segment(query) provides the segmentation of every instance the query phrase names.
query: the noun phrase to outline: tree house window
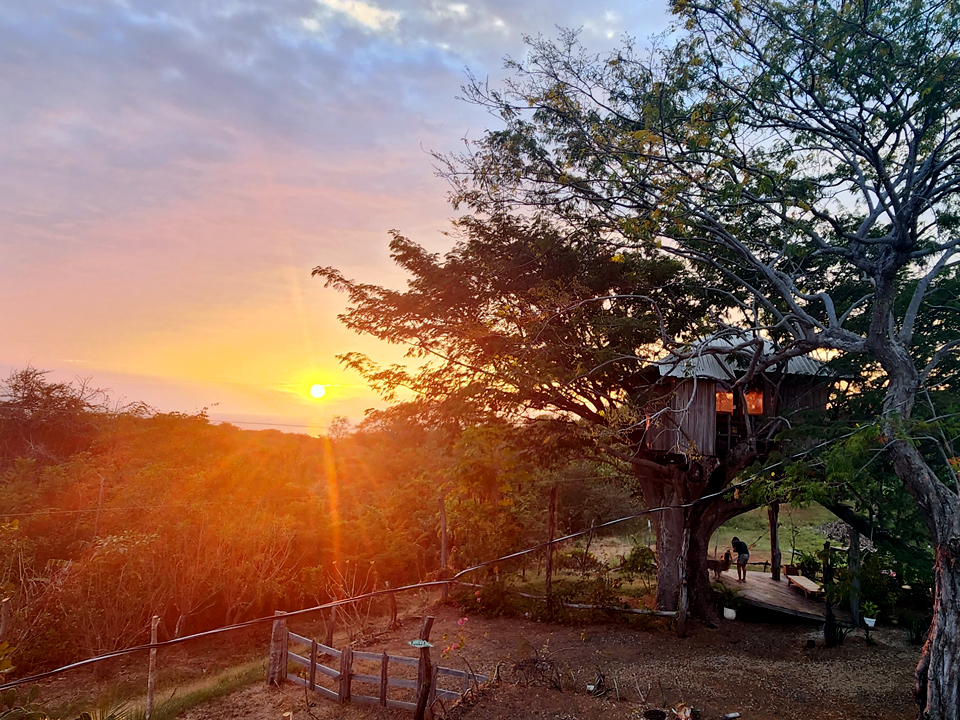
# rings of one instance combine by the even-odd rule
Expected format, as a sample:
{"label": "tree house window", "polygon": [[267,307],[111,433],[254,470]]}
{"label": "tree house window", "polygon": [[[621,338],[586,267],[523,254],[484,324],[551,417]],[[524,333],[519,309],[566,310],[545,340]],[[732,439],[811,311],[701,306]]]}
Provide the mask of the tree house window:
{"label": "tree house window", "polygon": [[723,413],[732,414],[734,410],[734,396],[732,392],[726,392],[720,391],[716,393],[716,413]]}
{"label": "tree house window", "polygon": [[763,403],[763,394],[762,390],[751,390],[746,393],[746,404],[748,415],[762,415],[764,410]]}

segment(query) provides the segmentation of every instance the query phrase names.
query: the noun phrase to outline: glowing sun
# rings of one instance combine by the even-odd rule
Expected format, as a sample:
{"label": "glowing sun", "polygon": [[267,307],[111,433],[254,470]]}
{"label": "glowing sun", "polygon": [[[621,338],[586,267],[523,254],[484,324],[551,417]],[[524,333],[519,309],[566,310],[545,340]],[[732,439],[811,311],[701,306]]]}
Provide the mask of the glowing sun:
{"label": "glowing sun", "polygon": [[316,384],[311,386],[310,391],[310,395],[314,398],[318,399],[323,397],[326,393],[325,386]]}

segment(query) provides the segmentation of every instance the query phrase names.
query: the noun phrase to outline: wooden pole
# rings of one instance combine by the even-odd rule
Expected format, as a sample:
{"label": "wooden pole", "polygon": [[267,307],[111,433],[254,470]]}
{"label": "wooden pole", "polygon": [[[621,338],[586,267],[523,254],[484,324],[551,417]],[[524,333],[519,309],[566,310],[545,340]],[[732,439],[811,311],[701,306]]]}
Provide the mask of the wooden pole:
{"label": "wooden pole", "polygon": [[329,616],[327,625],[324,644],[329,647],[333,648],[333,643],[334,629],[336,620],[337,610],[336,606],[330,608]]}
{"label": "wooden pole", "polygon": [[[396,594],[391,592],[389,595],[390,611],[390,622],[388,630],[394,630],[399,627],[398,618],[397,620],[398,612]],[[390,582],[386,580],[385,586],[388,590],[391,587]]]}
{"label": "wooden pole", "polygon": [[[440,538],[441,542],[440,555],[440,579],[446,579],[448,566],[448,546],[447,525],[445,507],[445,495],[441,494],[438,499],[440,524]],[[442,600],[444,602],[448,601],[449,587],[446,583],[441,586]]]}
{"label": "wooden pole", "polygon": [[849,527],[848,569],[850,578],[850,610],[855,628],[860,626],[861,575],[860,540],[860,532],[855,528]]}
{"label": "wooden pole", "polygon": [[545,592],[547,609],[548,615],[552,613],[553,606],[552,591],[553,551],[554,550],[553,543],[556,531],[556,515],[557,493],[557,486],[554,484],[549,493],[548,520],[548,545],[546,549],[545,578]]}
{"label": "wooden pole", "polygon": [[316,674],[318,650],[318,644],[316,640],[312,638],[311,645],[311,652],[309,678],[309,689],[315,692],[316,686]]}
{"label": "wooden pole", "polygon": [[[432,669],[429,646],[420,648],[417,683],[417,697],[414,720],[424,720],[428,709],[428,704],[432,682]],[[419,635],[419,640],[428,641],[435,618],[431,616],[424,616]]]}
{"label": "wooden pole", "polygon": [[284,612],[276,611],[272,629],[269,662],[268,667],[267,683],[279,686],[283,684],[286,678],[287,664],[287,646],[288,636]]}
{"label": "wooden pole", "polygon": [[341,660],[338,693],[338,702],[342,704],[349,702],[351,697],[352,667],[353,657],[352,648],[348,645],[341,650]]}
{"label": "wooden pole", "polygon": [[768,507],[768,513],[770,532],[771,564],[772,564],[772,579],[776,581],[780,581],[782,556],[780,548],[779,535],[779,513],[780,507],[779,502],[772,502]]}
{"label": "wooden pole", "polygon": [[688,594],[687,556],[689,546],[690,528],[685,528],[683,532],[681,551],[679,561],[680,593],[676,629],[679,637],[686,637],[689,599]]}
{"label": "wooden pole", "polygon": [[11,609],[10,611],[11,603],[9,597],[4,597],[0,602],[0,642],[6,639],[9,631],[10,623]]}
{"label": "wooden pole", "polygon": [[594,538],[594,535],[596,523],[596,517],[591,520],[590,532],[587,537],[587,541],[585,546],[581,564],[581,574],[585,576],[587,569],[587,559],[588,561],[590,547]]}
{"label": "wooden pole", "polygon": [[432,709],[435,705],[438,685],[439,669],[440,669],[438,665],[433,665],[431,672],[431,679],[428,706],[428,713],[432,714]]}
{"label": "wooden pole", "polygon": [[[153,646],[149,652],[147,692],[145,718],[149,720],[153,712],[154,706],[154,702],[156,675],[157,649]],[[158,627],[161,617],[154,615],[151,621],[151,645],[155,645],[158,640]]]}
{"label": "wooden pole", "polygon": [[388,680],[388,669],[389,657],[386,651],[384,650],[381,657],[380,694],[379,695],[380,704],[383,708],[387,706]]}

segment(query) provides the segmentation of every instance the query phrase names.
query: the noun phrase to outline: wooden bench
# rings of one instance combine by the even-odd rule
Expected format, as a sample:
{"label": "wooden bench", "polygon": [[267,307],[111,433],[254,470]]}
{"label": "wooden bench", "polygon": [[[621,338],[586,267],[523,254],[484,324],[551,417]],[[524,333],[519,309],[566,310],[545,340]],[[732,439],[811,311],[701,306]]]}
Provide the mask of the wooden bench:
{"label": "wooden bench", "polygon": [[808,598],[811,592],[815,597],[822,592],[822,586],[814,581],[802,575],[790,575],[784,574],[788,584],[800,588]]}

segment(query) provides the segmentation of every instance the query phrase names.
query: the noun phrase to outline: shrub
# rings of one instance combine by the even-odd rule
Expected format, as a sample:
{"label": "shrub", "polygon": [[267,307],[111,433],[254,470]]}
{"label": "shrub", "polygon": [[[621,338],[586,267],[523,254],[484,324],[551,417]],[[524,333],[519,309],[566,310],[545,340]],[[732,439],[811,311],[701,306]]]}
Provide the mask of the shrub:
{"label": "shrub", "polygon": [[628,554],[624,558],[619,570],[623,573],[630,574],[644,575],[651,574],[656,572],[656,555],[647,545],[635,544]]}

